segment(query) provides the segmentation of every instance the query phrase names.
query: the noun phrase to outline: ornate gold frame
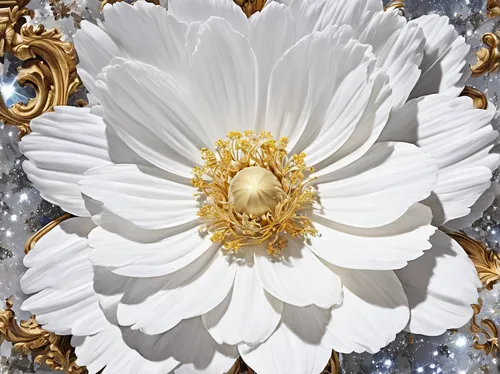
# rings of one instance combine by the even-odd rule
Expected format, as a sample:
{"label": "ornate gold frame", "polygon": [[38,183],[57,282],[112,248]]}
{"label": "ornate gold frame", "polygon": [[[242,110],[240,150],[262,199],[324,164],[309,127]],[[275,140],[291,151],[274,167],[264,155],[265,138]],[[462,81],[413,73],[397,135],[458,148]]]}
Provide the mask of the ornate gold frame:
{"label": "ornate gold frame", "polygon": [[26,25],[25,16],[33,17],[33,12],[25,7],[30,0],[0,0],[0,58],[9,52],[24,62],[18,73],[17,81],[22,85],[31,85],[36,93],[36,97],[30,100],[25,104],[16,104],[9,108],[5,103],[2,97],[0,97],[0,118],[5,124],[19,127],[19,137],[30,132],[29,124],[31,120],[59,105],[66,105],[71,94],[75,92],[81,83],[76,72],[76,56],[72,43],[62,41],[60,32],[56,29],[46,30],[42,25],[32,26]]}
{"label": "ornate gold frame", "polygon": [[[24,17],[33,15],[32,11],[25,8],[30,0],[0,0],[0,57],[9,52],[24,62],[17,79],[21,85],[30,84],[35,90],[37,96],[26,104],[16,104],[9,109],[0,96],[0,118],[4,123],[18,127],[20,137],[30,132],[29,124],[31,120],[59,105],[66,105],[69,97],[81,84],[76,72],[76,55],[71,43],[62,41],[60,32],[55,29],[46,30],[43,26],[26,26]],[[7,299],[5,311],[0,309],[0,343],[4,340],[14,343],[14,348],[25,354],[36,353],[35,362],[47,365],[53,369],[73,374],[82,374],[86,372],[85,368],[76,365],[76,357],[70,343],[68,336],[59,336],[46,331],[38,325],[34,315],[27,321],[17,322],[11,302]],[[460,243],[474,263],[482,283],[486,289],[491,289],[500,278],[500,257],[463,233],[449,233],[449,235]],[[483,304],[480,298],[477,304],[473,304],[474,315],[469,329],[474,336],[474,347],[487,354],[496,355],[498,351],[498,330],[492,320],[484,319],[478,322],[477,318]],[[478,62],[471,67],[473,76],[494,72],[500,68],[500,35],[488,33],[482,37],[486,47],[477,52]],[[41,237],[71,215],[65,214],[47,225],[33,236],[26,244],[25,253],[29,252]],[[476,108],[487,109],[488,102],[484,94],[471,87],[466,87],[461,95],[471,97]],[[234,0],[248,16],[262,9],[266,0]],[[321,374],[338,374],[340,365],[337,353],[333,352],[330,362]],[[228,373],[238,374],[245,370],[250,374],[255,373],[239,358]],[[493,17],[500,15],[500,7],[499,0],[489,0],[487,6],[488,16]],[[393,0],[386,6],[385,10],[398,9],[404,11],[404,0]],[[124,0],[102,0],[101,8],[106,4]],[[160,0],[147,0],[157,4]]]}

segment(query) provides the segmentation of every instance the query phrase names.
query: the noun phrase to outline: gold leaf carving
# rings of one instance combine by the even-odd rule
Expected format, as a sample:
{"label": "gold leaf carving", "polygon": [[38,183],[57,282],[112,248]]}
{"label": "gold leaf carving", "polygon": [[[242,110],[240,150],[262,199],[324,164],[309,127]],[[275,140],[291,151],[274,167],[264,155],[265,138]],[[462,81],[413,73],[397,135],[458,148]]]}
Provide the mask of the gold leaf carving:
{"label": "gold leaf carving", "polygon": [[480,91],[474,88],[466,85],[460,96],[466,96],[470,97],[473,101],[473,104],[475,108],[480,109],[487,109],[488,107],[488,101],[485,95]]}
{"label": "gold leaf carving", "polygon": [[14,311],[11,309],[12,305],[8,300],[6,310],[0,309],[0,343],[5,340],[13,343],[14,349],[24,354],[37,353],[34,361],[38,364],[45,364],[55,370],[73,374],[81,374],[86,373],[86,369],[76,364],[76,357],[69,341],[70,337],[66,336],[58,336],[43,329],[36,321],[33,315],[29,320],[17,322]]}
{"label": "gold leaf carving", "polygon": [[36,97],[29,100],[27,104],[17,103],[9,108],[0,96],[0,119],[7,125],[19,126],[20,137],[30,132],[29,124],[31,120],[44,113],[52,110],[54,106],[67,104],[68,98],[81,84],[76,72],[76,56],[72,44],[61,40],[61,35],[58,29],[46,29],[41,25],[26,25],[24,17],[33,15],[32,11],[24,8],[28,1],[22,0],[0,0],[0,57],[9,52],[24,62],[19,71],[17,79],[21,86],[30,85],[35,89]]}
{"label": "gold leaf carving", "polygon": [[488,47],[482,48],[476,52],[477,59],[477,63],[471,67],[472,75],[473,77],[477,77],[482,75],[486,73],[491,73],[495,72],[499,69],[500,65],[500,48],[499,50],[500,39],[498,35],[494,33],[485,33],[483,36],[483,43]]}
{"label": "gold leaf carving", "polygon": [[493,286],[500,278],[500,256],[492,251],[488,251],[484,245],[459,232],[457,232],[448,234],[460,244],[471,259],[475,266],[482,284],[489,290],[491,290]]}
{"label": "gold leaf carving", "polygon": [[487,17],[492,18],[494,18],[500,15],[500,4],[499,0],[487,0],[486,11],[486,13]]}
{"label": "gold leaf carving", "polygon": [[[494,357],[496,357],[498,352],[499,345],[498,336],[498,330],[494,322],[490,319],[482,319],[479,325],[476,320],[482,308],[483,303],[480,297],[477,304],[472,305],[474,312],[471,322],[470,330],[474,335],[473,342],[474,348],[479,350],[483,350],[486,355],[490,354]],[[480,344],[480,340],[483,340],[484,342]]]}

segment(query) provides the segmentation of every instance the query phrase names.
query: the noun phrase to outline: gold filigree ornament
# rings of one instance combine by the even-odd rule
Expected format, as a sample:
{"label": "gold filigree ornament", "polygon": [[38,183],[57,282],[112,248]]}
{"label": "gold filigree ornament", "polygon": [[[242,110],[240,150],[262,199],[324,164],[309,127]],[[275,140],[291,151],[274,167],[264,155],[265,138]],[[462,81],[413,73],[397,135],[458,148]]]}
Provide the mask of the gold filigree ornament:
{"label": "gold filigree ornament", "polygon": [[75,92],[81,82],[76,73],[76,55],[72,44],[61,40],[61,35],[58,29],[46,29],[41,25],[25,25],[25,16],[33,16],[33,12],[25,7],[29,1],[21,0],[0,0],[0,57],[4,57],[6,53],[10,53],[25,63],[18,70],[17,80],[21,86],[30,85],[35,89],[36,97],[29,100],[27,104],[17,103],[9,108],[0,96],[0,120],[6,124],[19,127],[19,138],[30,132],[29,124],[31,120],[59,105],[66,105],[71,94]]}
{"label": "gold filigree ornament", "polygon": [[471,322],[470,331],[474,334],[473,343],[474,348],[478,350],[483,350],[486,355],[491,355],[492,357],[496,357],[499,349],[498,330],[494,322],[490,319],[482,319],[479,324],[478,324],[476,319],[482,308],[483,304],[480,297],[477,304],[472,305],[474,312]]}
{"label": "gold filigree ornament", "polygon": [[472,76],[477,77],[487,73],[493,73],[497,71],[500,67],[500,37],[495,33],[485,33],[482,38],[483,42],[487,47],[482,48],[476,52],[477,59],[477,63],[471,66]]}

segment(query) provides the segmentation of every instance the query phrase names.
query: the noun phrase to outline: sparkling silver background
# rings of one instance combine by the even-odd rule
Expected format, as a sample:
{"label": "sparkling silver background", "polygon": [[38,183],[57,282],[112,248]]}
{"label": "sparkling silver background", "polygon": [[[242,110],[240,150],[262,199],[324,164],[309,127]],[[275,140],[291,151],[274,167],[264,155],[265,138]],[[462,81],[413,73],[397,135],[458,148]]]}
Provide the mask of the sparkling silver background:
{"label": "sparkling silver background", "polygon": [[[22,263],[25,242],[36,231],[62,213],[58,208],[42,200],[37,191],[32,188],[21,168],[22,158],[18,150],[16,129],[0,125],[0,300],[12,297],[17,315],[27,319],[27,314],[18,309],[25,297],[20,290],[19,279],[24,270]],[[467,325],[458,331],[450,332],[438,337],[426,337],[401,333],[393,343],[375,355],[363,354],[342,355],[341,359],[342,373],[351,374],[365,373],[378,374],[440,374],[477,374],[500,373],[500,357],[485,356],[472,347],[472,338]],[[406,0],[406,13],[409,19],[426,14],[435,13],[448,16],[460,34],[466,37],[473,50],[480,48],[482,33],[500,29],[500,18],[491,21],[485,16],[486,0]],[[94,22],[99,16],[99,4],[98,0],[60,0],[52,10],[48,0],[33,0],[29,7],[35,11],[34,23],[41,23],[48,27],[60,27],[66,40],[71,40],[82,18]],[[500,252],[500,198],[497,198],[491,208],[468,231],[469,235],[488,244],[490,249]],[[33,93],[13,84],[18,63],[8,55],[0,65],[0,92],[8,104],[27,100]],[[0,347],[0,374],[48,373],[47,369],[35,367],[30,357],[22,357],[12,351],[11,343],[3,343]],[[500,328],[500,286],[492,290],[481,292],[484,304],[480,317],[493,319]],[[499,108],[500,100],[500,75],[494,74],[488,76],[470,80],[469,84],[485,92],[490,100]],[[69,16],[61,18],[53,16],[63,10]],[[471,52],[471,63],[475,58]]]}

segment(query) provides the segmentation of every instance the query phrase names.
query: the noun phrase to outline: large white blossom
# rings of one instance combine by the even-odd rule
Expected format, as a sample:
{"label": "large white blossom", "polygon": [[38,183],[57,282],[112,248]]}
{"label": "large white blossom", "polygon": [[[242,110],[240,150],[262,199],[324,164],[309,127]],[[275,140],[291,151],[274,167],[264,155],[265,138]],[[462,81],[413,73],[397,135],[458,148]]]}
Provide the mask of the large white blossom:
{"label": "large white blossom", "polygon": [[[26,173],[44,198],[74,215],[44,236],[24,259],[28,270],[22,279],[23,291],[32,295],[23,305],[48,331],[71,335],[79,363],[95,374],[105,366],[104,373],[224,373],[239,355],[259,374],[317,374],[325,367],[332,349],[342,353],[379,351],[404,329],[418,334],[439,335],[447,329],[461,327],[470,317],[480,284],[473,265],[460,246],[437,228],[444,226],[460,228],[476,201],[483,206],[492,173],[500,159],[490,151],[498,135],[490,124],[495,110],[475,110],[469,97],[459,97],[469,72],[466,60],[469,48],[444,17],[429,15],[409,22],[395,11],[383,12],[382,0],[293,0],[283,3],[272,1],[248,19],[231,0],[170,0],[168,9],[146,3],[106,5],[103,25],[84,22],[75,39],[79,60],[78,72],[91,96],[90,108],[59,107],[31,122],[32,133],[20,142]],[[269,157],[260,163],[211,153],[218,139],[219,148],[244,147],[244,140],[256,145],[250,152],[276,152],[283,164],[274,167]],[[227,168],[218,168],[219,195],[208,189],[210,166],[223,160]],[[288,151],[290,158],[276,150],[277,144]]]}

